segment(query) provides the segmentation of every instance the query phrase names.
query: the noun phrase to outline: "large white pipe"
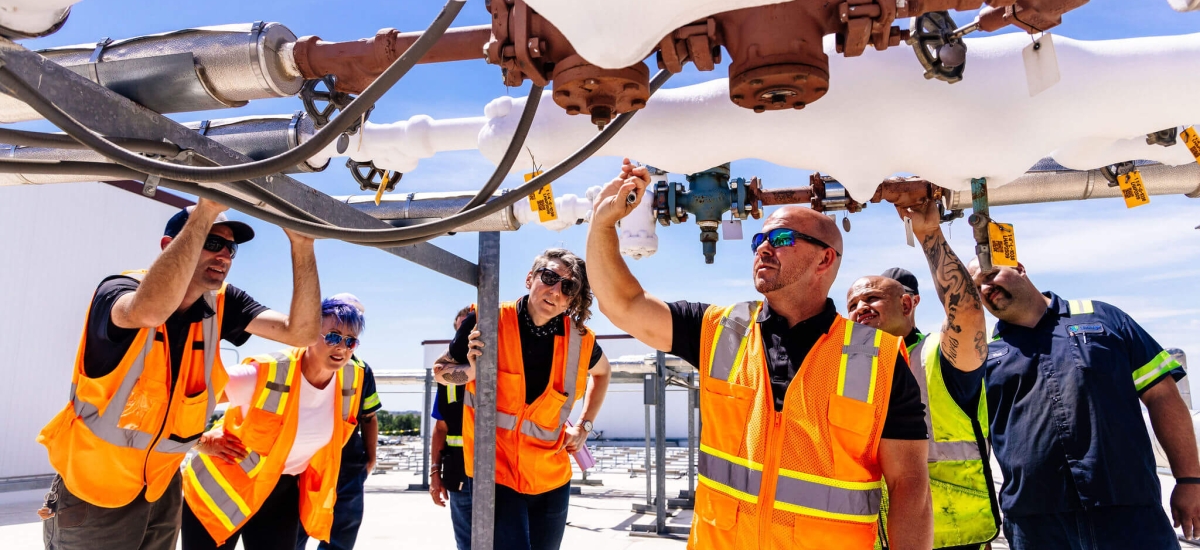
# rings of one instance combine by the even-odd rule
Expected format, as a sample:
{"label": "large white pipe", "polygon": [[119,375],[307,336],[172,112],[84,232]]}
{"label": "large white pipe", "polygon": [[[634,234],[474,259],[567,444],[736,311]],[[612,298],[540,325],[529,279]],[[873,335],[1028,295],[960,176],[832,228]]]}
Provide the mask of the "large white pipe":
{"label": "large white pipe", "polygon": [[[1200,122],[1200,102],[1194,101],[1194,90],[1200,89],[1200,34],[1086,42],[1053,36],[1062,81],[1034,97],[1029,95],[1021,51],[1031,43],[1026,34],[1009,34],[970,40],[964,81],[953,85],[924,79],[910,49],[894,48],[849,59],[831,55],[832,72],[838,76],[826,97],[803,110],[754,113],[730,103],[726,79],[661,91],[596,155],[635,158],[674,173],[694,173],[733,160],[757,158],[788,167],[815,170],[834,176],[860,201],[870,197],[879,182],[895,174],[915,174],[944,187],[969,190],[971,178],[986,177],[993,187],[1015,180],[1047,154],[1068,168],[1084,170],[1132,159],[1145,159],[1176,166],[1194,161],[1182,143],[1172,147],[1147,146],[1143,135],[1166,128]],[[375,165],[410,173],[420,160],[443,150],[470,148],[463,136],[482,121],[475,147],[497,163],[514,132],[525,98],[503,98],[490,102],[483,118],[435,120],[397,130],[382,143],[375,143],[369,123],[362,146],[378,156]],[[547,91],[525,145],[547,166],[565,158],[595,135],[596,129],[585,117],[572,117],[553,107]],[[1137,86],[1113,86],[1114,75],[1137,77]],[[422,145],[407,150],[403,144],[412,142]],[[453,133],[456,139],[442,139],[442,133]]]}
{"label": "large white pipe", "polygon": [[[988,198],[990,206],[997,206],[1105,198],[1118,198],[1122,195],[1119,187],[1111,187],[1099,170],[1075,171],[1065,170],[1030,172],[1006,185],[994,188],[989,184]],[[1148,195],[1184,195],[1194,198],[1200,197],[1200,164],[1191,162],[1181,166],[1150,165],[1139,168]],[[950,197],[948,206],[953,209],[971,208],[972,202],[970,191],[956,191]]]}
{"label": "large white pipe", "polygon": [[69,14],[70,7],[80,0],[8,0],[0,3],[0,26],[11,31],[5,34],[18,38],[42,36],[56,31],[65,21]]}

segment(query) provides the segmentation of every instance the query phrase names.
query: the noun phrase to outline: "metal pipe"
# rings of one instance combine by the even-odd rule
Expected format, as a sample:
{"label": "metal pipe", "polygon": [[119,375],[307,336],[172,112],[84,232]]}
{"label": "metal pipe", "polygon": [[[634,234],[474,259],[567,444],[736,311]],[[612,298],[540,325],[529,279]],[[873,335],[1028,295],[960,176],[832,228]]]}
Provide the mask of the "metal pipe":
{"label": "metal pipe", "polygon": [[[423,416],[421,421],[423,450],[422,455],[422,477],[419,483],[415,484],[417,489],[424,490],[428,490],[430,460],[431,438],[431,425],[432,399],[433,373],[432,368],[426,368],[425,372],[423,402]],[[415,489],[411,484],[409,490]]]}
{"label": "metal pipe", "polygon": [[[187,29],[114,41],[103,40],[97,43],[59,47],[38,51],[42,56],[159,113],[189,112],[242,106],[254,99],[293,96],[300,91],[304,79],[290,62],[279,51],[296,40],[295,35],[281,23],[251,23]],[[0,99],[0,122],[7,123],[43,118],[23,102],[3,95]]]}
{"label": "metal pipe", "polygon": [[[445,192],[394,194],[381,197],[379,205],[375,204],[373,195],[333,197],[337,200],[344,202],[358,210],[396,226],[407,226],[447,217],[455,214],[473,198],[476,192],[465,191],[461,192]],[[512,206],[461,227],[455,231],[515,231],[522,225],[514,215]],[[501,191],[494,196],[503,195],[507,191]]]}
{"label": "metal pipe", "polygon": [[688,373],[687,377],[688,387],[688,487],[686,498],[694,502],[695,488],[695,475],[696,471],[695,452],[696,448],[695,441],[695,412],[699,402],[696,400],[695,373]]}
{"label": "metal pipe", "polygon": [[646,481],[646,506],[649,507],[653,505],[653,494],[651,470],[651,418],[654,395],[652,388],[656,381],[656,375],[652,373],[644,375],[644,385],[645,405],[644,412],[645,434],[645,446],[644,469]]}
{"label": "metal pipe", "polygon": [[810,202],[812,194],[811,186],[802,186],[800,187],[768,189],[763,189],[759,190],[758,194],[763,206],[769,206],[799,204],[806,204]]}
{"label": "metal pipe", "polygon": [[[1122,196],[1119,187],[1109,187],[1106,180],[1099,170],[1078,171],[1065,169],[1058,165],[1059,169],[1031,172],[1003,186],[989,187],[988,196],[990,206],[1039,203],[1106,198],[1118,198]],[[1151,195],[1167,195],[1182,194],[1192,198],[1200,198],[1200,164],[1190,163],[1181,166],[1147,165],[1139,167],[1147,193]],[[956,191],[949,194],[948,209],[963,209],[971,206],[971,193],[964,191]]]}
{"label": "metal pipe", "polygon": [[[305,135],[311,136],[315,128],[311,117],[298,113],[294,115],[269,115],[184,123],[183,126],[190,128],[254,160],[271,157],[295,147]],[[93,151],[84,149],[65,149],[0,145],[0,158],[19,160],[61,160],[111,163],[108,159]],[[0,186],[11,185],[60,183],[122,180],[128,177],[96,175],[15,174],[0,174]],[[313,172],[322,170],[329,164],[327,159],[323,165],[310,165],[308,161],[294,167],[285,173]]]}
{"label": "metal pipe", "polygon": [[496,417],[498,358],[499,295],[500,235],[496,232],[479,233],[477,299],[478,325],[481,329],[485,350],[476,362],[474,447],[473,458],[474,472],[472,514],[472,550],[492,550],[494,543],[496,431]]}
{"label": "metal pipe", "polygon": [[656,532],[660,534],[666,533],[666,444],[665,440],[666,430],[666,368],[665,353],[658,350],[656,359],[655,394],[656,400],[655,407],[656,489],[655,507],[656,521]]}

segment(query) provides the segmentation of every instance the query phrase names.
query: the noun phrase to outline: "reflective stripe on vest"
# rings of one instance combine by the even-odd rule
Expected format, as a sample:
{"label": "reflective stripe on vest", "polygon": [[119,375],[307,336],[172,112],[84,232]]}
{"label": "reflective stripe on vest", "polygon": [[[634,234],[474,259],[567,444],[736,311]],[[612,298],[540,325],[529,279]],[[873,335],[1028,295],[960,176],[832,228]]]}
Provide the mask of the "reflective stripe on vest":
{"label": "reflective stripe on vest", "polygon": [[457,400],[457,385],[447,385],[447,403],[455,403]]}
{"label": "reflective stripe on vest", "polygon": [[1084,314],[1090,314],[1094,313],[1094,308],[1091,300],[1070,300],[1068,303],[1070,316]]}
{"label": "reflective stripe on vest", "polygon": [[291,373],[292,359],[287,353],[275,352],[268,355],[274,360],[269,365],[268,380],[254,406],[265,411],[275,414],[283,414],[291,388],[288,383]]}
{"label": "reflective stripe on vest", "polygon": [[871,404],[875,393],[875,376],[878,366],[879,347],[883,335],[882,331],[853,322],[846,322],[837,391],[838,395]]}
{"label": "reflective stripe on vest", "polygon": [[701,443],[698,459],[698,471],[700,482],[718,491],[750,503],[756,503],[761,488],[762,465],[749,460],[727,454]]}
{"label": "reflective stripe on vest", "polygon": [[865,523],[874,523],[878,517],[882,495],[882,482],[851,482],[835,480],[780,468],[777,481],[774,507],[781,510],[832,519]]}
{"label": "reflective stripe on vest", "polygon": [[[133,389],[145,368],[145,361],[155,342],[158,328],[144,329],[146,333],[144,345],[129,367],[117,391],[102,415],[96,406],[76,398],[77,384],[72,383],[69,397],[76,415],[95,436],[111,445],[142,450],[146,449],[155,438],[155,434],[119,427],[119,420],[125,409]],[[203,340],[205,369],[204,373],[205,387],[212,388],[212,375],[215,362],[219,352],[217,347],[220,337],[217,327],[217,315],[212,315],[201,321]],[[198,438],[187,441],[177,441],[164,437],[155,448],[156,452],[183,454],[194,446]],[[216,405],[216,396],[211,391],[206,406],[206,418],[212,417]],[[216,293],[210,292],[202,295],[212,308],[216,309]]]}
{"label": "reflective stripe on vest", "polygon": [[193,460],[189,461],[183,475],[193,479],[194,485],[202,489],[196,492],[201,498],[206,506],[228,530],[233,530],[244,522],[251,513],[249,507],[229,484],[212,463],[209,457],[199,453]]}
{"label": "reflective stripe on vest", "polygon": [[932,463],[948,461],[982,460],[977,441],[972,440],[946,441],[937,441],[937,434],[932,424],[932,407],[928,387],[927,365],[937,365],[940,369],[940,358],[934,357],[934,354],[940,354],[940,334],[931,336],[924,335],[911,351],[909,361],[913,361],[914,373],[919,385],[922,402],[926,404],[924,419],[929,437],[929,450],[927,462]]}
{"label": "reflective stripe on vest", "polygon": [[342,417],[344,422],[349,422],[351,417],[353,402],[357,393],[355,389],[359,384],[360,373],[365,372],[361,369],[356,367],[356,363],[352,362],[346,364],[342,369]]}
{"label": "reflective stripe on vest", "polygon": [[[567,354],[563,382],[564,391],[566,399],[560,409],[560,417],[556,429],[548,430],[538,425],[530,419],[526,419],[521,426],[521,433],[545,441],[552,442],[557,441],[561,434],[564,425],[576,400],[577,382],[583,337],[568,323],[564,323],[565,336],[567,340]],[[517,416],[497,410],[496,415],[497,427],[508,430],[516,430]],[[466,392],[463,400],[464,406],[475,408],[474,393]]]}
{"label": "reflective stripe on vest", "polygon": [[731,380],[736,366],[740,364],[745,351],[746,342],[753,313],[756,313],[760,306],[759,302],[742,302],[728,307],[720,320],[719,326],[713,340],[712,358],[709,376],[721,380]]}
{"label": "reflective stripe on vest", "polygon": [[446,444],[451,447],[463,447],[463,436],[449,436],[449,434],[446,438]]}

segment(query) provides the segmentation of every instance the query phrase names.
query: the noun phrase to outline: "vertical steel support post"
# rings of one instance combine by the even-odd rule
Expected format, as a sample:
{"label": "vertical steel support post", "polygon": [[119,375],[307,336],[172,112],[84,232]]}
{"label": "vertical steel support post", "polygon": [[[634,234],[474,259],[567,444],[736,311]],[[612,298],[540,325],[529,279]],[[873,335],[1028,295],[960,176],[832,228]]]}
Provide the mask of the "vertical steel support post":
{"label": "vertical steel support post", "polygon": [[499,232],[482,232],[479,236],[479,275],[477,301],[477,327],[481,331],[484,344],[483,355],[477,359],[475,383],[475,415],[473,464],[474,468],[472,518],[472,550],[492,550],[494,537],[496,433],[496,408],[497,394],[500,240]]}
{"label": "vertical steel support post", "polygon": [[666,431],[666,365],[664,352],[658,350],[656,359],[655,418],[656,484],[655,498],[656,510],[656,533],[666,533],[666,443],[665,439]]}
{"label": "vertical steel support post", "polygon": [[696,469],[695,452],[696,448],[695,427],[695,423],[696,419],[695,410],[697,406],[696,391],[695,387],[696,375],[690,372],[687,379],[688,383],[688,397],[687,401],[688,413],[688,487],[686,499],[694,499],[695,491],[695,477]]}
{"label": "vertical steel support post", "polygon": [[650,507],[654,505],[651,469],[651,415],[653,400],[655,393],[654,386],[655,382],[654,379],[655,375],[647,374],[644,381],[644,390],[645,412],[644,416],[645,424],[645,458],[644,462],[646,481],[646,506]]}
{"label": "vertical steel support post", "polygon": [[423,453],[422,466],[422,476],[419,486],[423,489],[428,490],[429,484],[429,475],[431,443],[431,420],[432,404],[431,389],[433,385],[432,366],[426,366],[423,402],[424,406],[424,413],[421,424],[422,428]]}

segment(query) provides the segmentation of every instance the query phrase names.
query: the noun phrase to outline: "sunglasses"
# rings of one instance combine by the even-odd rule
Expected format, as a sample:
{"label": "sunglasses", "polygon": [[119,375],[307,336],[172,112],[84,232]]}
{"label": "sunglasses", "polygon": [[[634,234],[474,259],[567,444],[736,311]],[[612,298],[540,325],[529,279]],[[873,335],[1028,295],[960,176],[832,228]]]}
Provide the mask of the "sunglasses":
{"label": "sunglasses", "polygon": [[224,248],[228,248],[231,259],[236,256],[238,245],[235,241],[225,239],[217,235],[209,235],[203,245],[204,250],[215,253],[219,253]]}
{"label": "sunglasses", "polygon": [[813,236],[788,228],[777,228],[765,233],[756,233],[751,240],[751,246],[752,252],[756,252],[764,242],[768,242],[773,248],[788,247],[794,246],[797,240],[801,240],[825,248],[832,249],[839,258],[842,254],[825,242]]}
{"label": "sunglasses", "polygon": [[334,347],[340,344],[344,341],[347,349],[355,349],[360,342],[360,340],[356,337],[348,336],[344,336],[333,332],[329,332],[323,336],[325,342],[329,347]]}
{"label": "sunglasses", "polygon": [[536,271],[539,275],[541,281],[548,286],[553,286],[561,282],[561,292],[566,295],[573,296],[579,292],[581,286],[579,282],[573,279],[567,278],[562,276],[550,269],[543,267]]}

